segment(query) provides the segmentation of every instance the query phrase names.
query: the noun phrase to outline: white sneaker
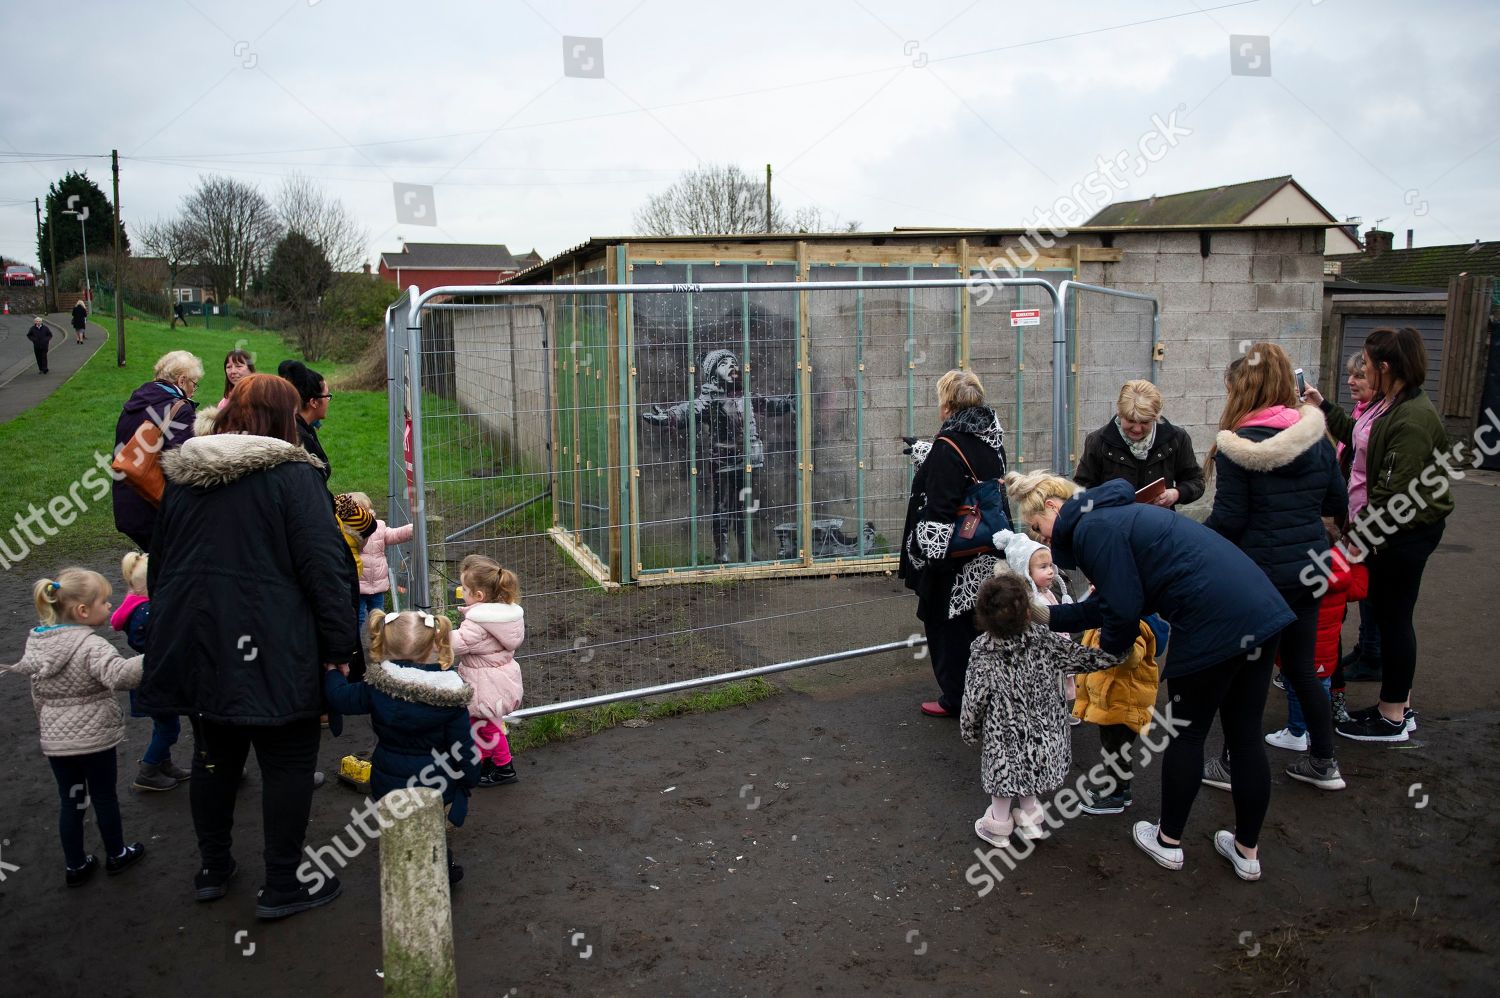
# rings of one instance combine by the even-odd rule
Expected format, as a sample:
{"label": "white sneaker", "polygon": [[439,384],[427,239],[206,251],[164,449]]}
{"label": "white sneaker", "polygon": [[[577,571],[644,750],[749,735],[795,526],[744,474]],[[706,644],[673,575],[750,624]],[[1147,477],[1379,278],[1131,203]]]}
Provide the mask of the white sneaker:
{"label": "white sneaker", "polygon": [[1182,847],[1167,847],[1158,840],[1159,825],[1143,821],[1137,821],[1132,828],[1132,836],[1136,845],[1162,867],[1171,870],[1181,870],[1184,864]]}
{"label": "white sneaker", "polygon": [[1258,881],[1261,876],[1261,868],[1258,859],[1247,859],[1236,849],[1234,833],[1226,830],[1218,830],[1213,837],[1215,850],[1230,861],[1240,879],[1247,881]]}
{"label": "white sneaker", "polygon": [[1307,752],[1309,744],[1309,737],[1306,732],[1300,735],[1293,735],[1287,727],[1264,736],[1266,743],[1274,747],[1297,752]]}

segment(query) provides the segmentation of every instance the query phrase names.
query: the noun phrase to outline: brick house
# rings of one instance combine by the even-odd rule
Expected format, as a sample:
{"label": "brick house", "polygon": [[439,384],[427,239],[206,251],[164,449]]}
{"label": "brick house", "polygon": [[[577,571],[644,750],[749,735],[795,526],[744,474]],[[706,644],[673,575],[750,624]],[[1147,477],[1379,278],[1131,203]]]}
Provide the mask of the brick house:
{"label": "brick house", "polygon": [[445,285],[477,285],[498,283],[539,262],[541,258],[534,250],[519,256],[513,255],[504,244],[456,244],[407,242],[399,252],[381,253],[378,277],[403,288],[415,285],[421,291]]}

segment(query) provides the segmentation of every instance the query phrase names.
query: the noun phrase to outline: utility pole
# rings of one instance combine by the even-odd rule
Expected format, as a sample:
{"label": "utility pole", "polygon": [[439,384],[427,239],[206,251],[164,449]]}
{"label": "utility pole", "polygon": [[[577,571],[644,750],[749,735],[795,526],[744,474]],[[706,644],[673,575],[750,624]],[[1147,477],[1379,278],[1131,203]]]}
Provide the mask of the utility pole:
{"label": "utility pole", "polygon": [[769,234],[772,230],[772,166],[768,163],[766,167],[765,202],[765,232]]}
{"label": "utility pole", "polygon": [[54,223],[57,219],[55,204],[55,199],[49,195],[49,201],[48,246],[51,268],[47,275],[48,288],[53,312],[59,311],[56,284],[57,276],[57,270],[55,248],[55,227]]}
{"label": "utility pole", "polygon": [[[40,198],[34,198],[36,215],[37,233],[38,253],[40,259],[41,253],[41,242],[42,228]],[[43,310],[47,311],[46,306],[46,302],[50,293],[50,289],[51,281],[49,276],[47,280],[49,291],[44,295],[43,302]],[[45,274],[45,265],[43,268]]]}
{"label": "utility pole", "polygon": [[123,367],[126,363],[123,309],[124,276],[121,255],[121,212],[119,186],[120,177],[118,151],[112,150],[111,159],[112,165],[114,205],[113,242],[114,279],[114,308],[117,339],[117,365]]}

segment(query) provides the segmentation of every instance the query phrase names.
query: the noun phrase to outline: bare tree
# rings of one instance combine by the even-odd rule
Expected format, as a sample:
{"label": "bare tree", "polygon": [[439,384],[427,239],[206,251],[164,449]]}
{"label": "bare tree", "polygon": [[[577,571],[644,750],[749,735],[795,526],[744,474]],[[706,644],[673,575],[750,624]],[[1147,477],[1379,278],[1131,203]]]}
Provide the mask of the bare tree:
{"label": "bare tree", "polygon": [[[191,233],[182,221],[157,219],[143,227],[138,233],[138,241],[149,255],[159,256],[165,259],[168,277],[167,292],[172,295],[174,304],[178,273],[186,266],[190,266],[197,262],[194,256],[194,244]],[[175,310],[171,316],[171,326],[175,328],[177,317]]]}
{"label": "bare tree", "polygon": [[[687,172],[665,190],[650,197],[634,214],[636,229],[643,235],[698,235],[754,233],[767,231],[765,183],[735,165],[706,165]],[[786,217],[779,204],[772,201],[769,231],[786,230]]]}
{"label": "bare tree", "polygon": [[262,269],[281,234],[281,225],[271,204],[258,188],[229,177],[207,175],[200,177],[197,187],[184,199],[180,224],[186,232],[188,258],[200,266],[220,303],[232,296],[243,298],[251,278]]}
{"label": "bare tree", "polygon": [[368,231],[360,225],[345,204],[337,198],[327,194],[315,180],[294,171],[284,181],[276,196],[276,211],[286,231],[303,233],[320,249],[335,272],[353,271],[363,259],[369,240]]}
{"label": "bare tree", "polygon": [[861,224],[859,220],[842,220],[837,212],[826,213],[818,206],[804,206],[793,212],[791,219],[792,230],[798,233],[859,232]]}

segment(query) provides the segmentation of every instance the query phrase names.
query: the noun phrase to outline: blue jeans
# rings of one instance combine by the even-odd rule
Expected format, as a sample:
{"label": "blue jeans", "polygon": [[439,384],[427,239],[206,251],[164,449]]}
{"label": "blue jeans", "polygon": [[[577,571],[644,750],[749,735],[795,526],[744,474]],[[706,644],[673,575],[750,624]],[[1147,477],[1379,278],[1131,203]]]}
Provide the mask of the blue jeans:
{"label": "blue jeans", "polygon": [[368,615],[376,610],[385,611],[386,592],[372,594],[360,594],[357,617],[357,627],[362,633]]}
{"label": "blue jeans", "polygon": [[1358,603],[1360,621],[1357,644],[1365,663],[1377,663],[1381,661],[1382,653],[1380,632],[1372,601],[1367,599]]}
{"label": "blue jeans", "polygon": [[168,761],[172,747],[176,744],[180,735],[180,718],[174,714],[169,716],[153,716],[153,725],[152,736],[142,759],[142,764],[155,765]]}
{"label": "blue jeans", "polygon": [[[1288,707],[1288,718],[1287,729],[1294,735],[1300,736],[1306,733],[1307,729],[1301,704],[1291,684],[1287,684],[1285,690]],[[1330,689],[1331,677],[1319,679],[1319,681],[1325,692]]]}

